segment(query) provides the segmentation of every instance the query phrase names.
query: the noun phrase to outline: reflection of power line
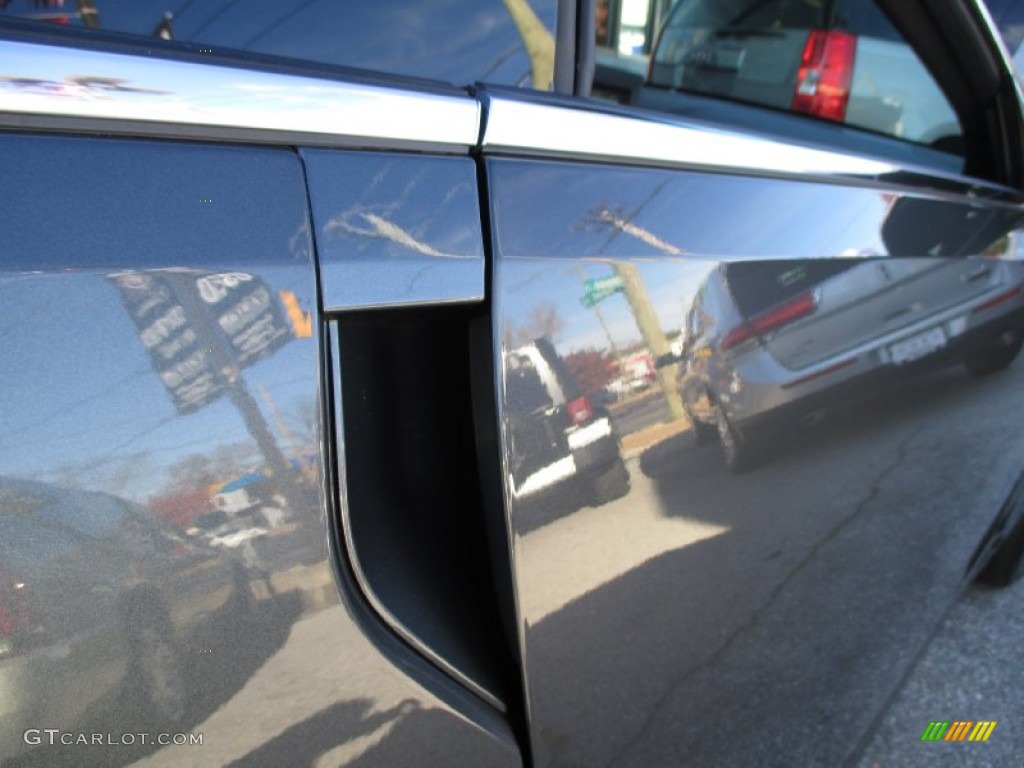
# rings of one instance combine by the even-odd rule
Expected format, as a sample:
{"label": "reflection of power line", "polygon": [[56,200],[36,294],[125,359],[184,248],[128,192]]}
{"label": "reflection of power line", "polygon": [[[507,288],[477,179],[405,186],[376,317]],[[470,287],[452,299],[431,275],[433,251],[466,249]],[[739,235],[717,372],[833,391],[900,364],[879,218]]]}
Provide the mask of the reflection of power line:
{"label": "reflection of power line", "polygon": [[314,2],[316,0],[306,0],[266,26],[263,30],[243,43],[238,47],[245,49],[261,38],[272,32],[282,24],[299,13]]}
{"label": "reflection of power line", "polygon": [[497,57],[487,69],[480,75],[478,79],[483,80],[488,77],[499,67],[514,56],[518,55],[524,48],[520,45],[516,45],[511,49]]}
{"label": "reflection of power line", "polygon": [[110,395],[111,389],[116,386],[140,377],[153,374],[152,368],[148,367],[111,382],[108,382],[104,390],[83,397],[69,403],[64,403],[49,412],[44,416],[34,421],[6,431],[5,437],[44,425],[55,417],[64,415],[73,410]]}
{"label": "reflection of power line", "polygon": [[[626,261],[616,261],[611,265],[622,282],[623,291],[648,350],[656,359],[668,354],[670,350],[656,313],[648,295],[639,269],[636,264]],[[620,232],[627,234],[670,255],[677,256],[683,255],[683,250],[662,240],[646,229],[635,224],[634,220],[651,201],[658,195],[666,184],[667,180],[660,184],[626,217],[602,204],[588,211],[576,227],[610,228],[612,232],[601,250],[605,249]],[[675,365],[657,368],[657,376],[670,414],[673,420],[685,418],[675,373]]]}
{"label": "reflection of power line", "polygon": [[185,13],[194,2],[194,0],[186,0],[182,5],[177,11],[173,12],[173,19],[178,20]]}
{"label": "reflection of power line", "polygon": [[[170,451],[176,451],[196,445],[206,445],[215,444],[233,437],[241,436],[240,430],[233,430],[229,433],[217,436],[208,436],[172,445],[162,445],[157,448],[146,449],[128,454],[118,455],[118,453],[135,441],[163,427],[179,417],[175,415],[161,420],[129,438],[111,450],[82,464],[72,465],[66,465],[56,470],[63,473],[72,472],[92,472],[103,466],[135,457],[147,457]],[[259,452],[257,447],[254,453]]]}
{"label": "reflection of power line", "polygon": [[224,5],[211,16],[193,32],[191,36],[193,39],[197,39],[199,34],[205,30],[235,4],[239,0],[229,0]]}

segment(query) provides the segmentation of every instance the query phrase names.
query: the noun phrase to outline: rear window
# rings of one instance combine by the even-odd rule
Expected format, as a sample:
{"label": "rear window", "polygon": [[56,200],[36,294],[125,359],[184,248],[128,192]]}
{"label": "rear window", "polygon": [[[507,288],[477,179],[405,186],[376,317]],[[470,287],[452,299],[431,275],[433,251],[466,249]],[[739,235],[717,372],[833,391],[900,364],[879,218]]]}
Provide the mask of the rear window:
{"label": "rear window", "polygon": [[813,260],[758,261],[754,262],[730,262],[723,266],[727,286],[742,316],[748,319],[780,304],[855,266],[859,261],[840,259],[819,259]]}
{"label": "rear window", "polygon": [[667,18],[652,57],[648,85],[758,105],[840,123],[907,140],[943,148],[953,147],[962,132],[953,110],[928,71],[885,16],[870,0],[679,0]]}

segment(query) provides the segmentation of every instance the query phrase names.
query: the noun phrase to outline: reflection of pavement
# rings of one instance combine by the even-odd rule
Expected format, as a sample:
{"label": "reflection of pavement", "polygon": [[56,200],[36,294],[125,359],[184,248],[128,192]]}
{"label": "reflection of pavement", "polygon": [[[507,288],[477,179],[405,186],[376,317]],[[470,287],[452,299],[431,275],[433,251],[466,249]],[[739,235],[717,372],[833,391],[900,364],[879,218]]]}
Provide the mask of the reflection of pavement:
{"label": "reflection of pavement", "polygon": [[656,423],[632,433],[623,436],[621,442],[622,453],[624,458],[633,458],[660,442],[669,438],[675,437],[690,429],[689,420],[682,419],[674,422]]}
{"label": "reflection of pavement", "polygon": [[[898,766],[1020,766],[1024,752],[1024,669],[1019,660],[1024,633],[1024,613],[1019,609],[1024,599],[1024,579],[1007,590],[971,589],[949,615],[896,698],[858,763],[858,768],[888,768]],[[953,720],[994,720],[998,723],[987,743],[923,743],[919,740],[929,722]]]}
{"label": "reflection of pavement", "polygon": [[[286,728],[341,702],[361,705],[363,719],[377,712],[401,706],[410,687],[399,676],[381,668],[379,657],[343,615],[341,607],[337,606],[297,621],[285,645],[263,664],[238,692],[206,720],[193,728],[192,733],[205,733],[204,745],[167,747],[134,765],[147,767],[176,766],[188,763],[199,765],[224,765],[242,758],[284,732]],[[367,732],[343,745],[335,745],[328,753],[334,766],[354,759],[387,737],[396,720],[391,718],[381,722]],[[224,657],[222,663],[231,664],[231,648],[213,650]],[[364,698],[371,690],[376,698],[371,703]],[[287,755],[279,755],[284,766]]]}
{"label": "reflection of pavement", "polygon": [[[569,602],[621,576],[636,565],[669,551],[719,534],[725,529],[716,525],[665,516],[660,507],[652,481],[641,474],[635,462],[630,461],[631,492],[621,499],[595,508],[585,508],[529,532],[521,540],[519,548],[519,567],[524,575],[520,584],[522,606],[526,616],[536,622],[561,608]],[[587,546],[567,550],[563,543],[578,538],[577,534],[585,535]]]}
{"label": "reflection of pavement", "polygon": [[663,393],[659,387],[653,387],[641,395],[609,405],[608,410],[618,435],[627,435],[654,424],[664,421],[667,417],[667,409]]}
{"label": "reflection of pavement", "polygon": [[[864,732],[899,681],[880,660],[911,659],[925,643],[979,539],[1024,463],[1024,411],[1018,406],[1024,363],[1001,375],[976,381],[957,369],[943,371],[808,431],[795,431],[766,464],[743,476],[728,473],[717,445],[698,447],[689,433],[660,441],[630,463],[634,487],[626,497],[601,507],[559,514],[547,509],[522,511],[542,520],[519,546],[520,599],[530,622],[527,638],[535,718],[542,732],[574,735],[573,740],[539,739],[539,765],[842,765],[848,741],[822,741],[820,722],[843,722],[851,739]],[[900,583],[921,585],[910,600]]]}

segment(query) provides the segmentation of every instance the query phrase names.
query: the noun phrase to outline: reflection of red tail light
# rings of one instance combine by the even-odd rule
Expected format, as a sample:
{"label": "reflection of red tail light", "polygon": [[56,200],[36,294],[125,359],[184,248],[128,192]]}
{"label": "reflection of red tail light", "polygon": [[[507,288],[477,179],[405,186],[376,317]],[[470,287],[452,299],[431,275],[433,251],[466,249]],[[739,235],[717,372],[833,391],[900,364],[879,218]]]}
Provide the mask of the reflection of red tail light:
{"label": "reflection of red tail light", "polygon": [[791,107],[793,111],[840,122],[844,120],[850,93],[856,46],[856,37],[845,32],[818,30],[811,30],[807,39],[798,73]]}
{"label": "reflection of red tail light", "polygon": [[591,405],[586,397],[580,397],[567,403],[566,409],[573,424],[578,425],[584,424],[592,418],[593,414]]}
{"label": "reflection of red tail light", "polygon": [[813,313],[817,307],[814,296],[808,291],[753,318],[738,326],[725,335],[720,345],[721,350],[727,350],[735,347],[755,337],[777,329]]}
{"label": "reflection of red tail light", "polygon": [[973,314],[984,311],[1016,298],[1021,295],[1023,289],[1019,286],[1004,293],[1000,294],[995,297],[972,309]]}

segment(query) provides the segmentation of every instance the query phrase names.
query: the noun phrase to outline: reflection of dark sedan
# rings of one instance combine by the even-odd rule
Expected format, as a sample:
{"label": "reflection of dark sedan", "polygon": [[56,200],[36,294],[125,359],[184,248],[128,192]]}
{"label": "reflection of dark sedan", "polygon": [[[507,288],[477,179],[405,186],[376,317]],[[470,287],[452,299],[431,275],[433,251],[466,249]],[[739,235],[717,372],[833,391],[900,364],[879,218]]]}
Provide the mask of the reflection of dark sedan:
{"label": "reflection of dark sedan", "polygon": [[104,494],[73,492],[39,483],[0,479],[0,760],[9,759],[30,748],[22,737],[27,728],[56,728],[71,732],[88,727],[89,707],[115,705],[122,693],[139,693],[144,711],[131,711],[124,723],[125,733],[138,723],[127,718],[152,718],[165,727],[175,724],[186,714],[187,694],[180,656],[188,639],[204,620],[244,606],[248,595],[241,571],[206,548],[197,547],[132,504]]}
{"label": "reflection of dark sedan", "polygon": [[542,338],[511,351],[506,357],[507,416],[515,449],[511,480],[512,493],[519,499],[573,478],[585,484],[591,503],[601,504],[624,495],[629,490],[629,476],[620,454],[618,437],[606,411],[581,392],[576,381],[549,341]]}
{"label": "reflection of dark sedan", "polygon": [[1009,365],[1021,349],[1024,305],[1024,267],[1016,262],[988,260],[891,259],[741,262],[725,264],[709,276],[688,313],[683,354],[682,395],[699,440],[718,436],[730,468],[742,469],[756,459],[758,433],[787,419],[813,421],[838,403],[854,396],[865,376],[883,376],[925,361],[963,361],[973,374],[992,373]]}

